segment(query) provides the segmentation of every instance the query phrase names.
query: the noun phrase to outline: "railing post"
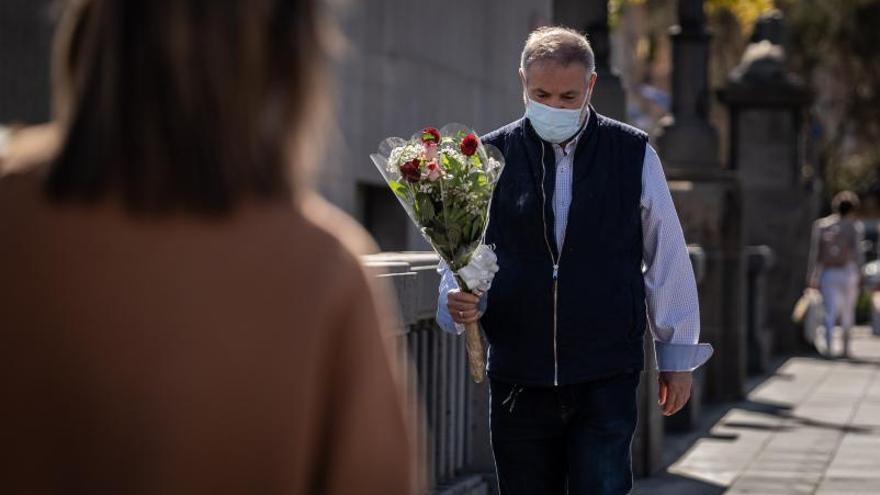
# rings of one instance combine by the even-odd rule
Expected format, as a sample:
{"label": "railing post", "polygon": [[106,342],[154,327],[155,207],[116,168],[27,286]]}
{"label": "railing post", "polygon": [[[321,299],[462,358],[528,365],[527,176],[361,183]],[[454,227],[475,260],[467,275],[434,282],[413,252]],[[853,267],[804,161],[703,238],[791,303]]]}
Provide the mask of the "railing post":
{"label": "railing post", "polygon": [[767,327],[767,286],[768,272],[775,262],[775,257],[772,249],[768,246],[751,246],[746,248],[747,264],[747,309],[746,320],[748,352],[747,356],[748,372],[752,374],[762,373],[768,369],[773,349],[774,334]]}

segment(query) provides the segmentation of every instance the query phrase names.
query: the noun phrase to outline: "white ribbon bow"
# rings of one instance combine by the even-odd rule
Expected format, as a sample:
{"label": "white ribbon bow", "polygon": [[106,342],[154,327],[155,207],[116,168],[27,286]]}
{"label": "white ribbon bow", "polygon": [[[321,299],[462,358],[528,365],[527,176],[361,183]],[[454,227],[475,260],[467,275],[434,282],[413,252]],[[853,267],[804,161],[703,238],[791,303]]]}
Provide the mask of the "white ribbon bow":
{"label": "white ribbon bow", "polygon": [[489,290],[495,274],[499,269],[497,262],[497,257],[492,249],[488,245],[481,244],[475,251],[469,263],[458,271],[457,274],[464,282],[471,291],[479,295],[483,294]]}

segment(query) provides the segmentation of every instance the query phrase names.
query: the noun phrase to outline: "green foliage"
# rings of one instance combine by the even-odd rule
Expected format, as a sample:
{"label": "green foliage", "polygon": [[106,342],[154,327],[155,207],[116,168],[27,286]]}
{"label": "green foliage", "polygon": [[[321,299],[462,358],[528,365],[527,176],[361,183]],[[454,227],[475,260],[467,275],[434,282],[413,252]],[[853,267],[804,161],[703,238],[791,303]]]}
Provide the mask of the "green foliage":
{"label": "green foliage", "polygon": [[864,192],[877,186],[877,171],[880,166],[880,29],[880,0],[782,0],[790,33],[790,57],[796,70],[815,83],[823,104],[822,110],[825,123],[823,150],[825,161],[825,178],[832,190],[848,188]]}
{"label": "green foliage", "polygon": [[860,291],[856,305],[856,324],[862,325],[865,324],[870,324],[871,317],[872,295],[871,291]]}
{"label": "green foliage", "polygon": [[725,10],[733,14],[741,27],[743,32],[750,32],[755,22],[760,16],[774,7],[774,0],[708,0],[705,2],[707,14],[711,15]]}
{"label": "green foliage", "polygon": [[[410,194],[413,199],[406,204],[412,204],[417,223],[423,227],[425,236],[430,239],[433,246],[446,260],[450,260],[451,269],[456,270],[468,264],[470,255],[482,240],[488,207],[494,186],[488,178],[482,162],[472,157],[465,163],[448,154],[440,153],[440,162],[446,172],[444,178],[435,182],[424,182],[412,184],[393,181],[389,183],[392,189],[403,198]],[[427,190],[423,190],[420,185],[427,185]]]}
{"label": "green foliage", "polygon": [[[720,11],[725,10],[731,12],[737,19],[743,30],[750,30],[757,18],[766,11],[774,7],[774,0],[705,0],[705,7],[707,14],[711,15]],[[608,0],[609,16],[609,25],[613,27],[617,27],[621,13],[628,7],[634,5],[641,5],[645,4],[647,0]]]}
{"label": "green foliage", "polygon": [[409,187],[397,180],[389,181],[389,185],[394,193],[398,196],[405,201],[410,202],[411,195],[411,191]]}
{"label": "green foliage", "polygon": [[613,28],[617,26],[622,12],[627,6],[644,4],[646,0],[609,0],[608,3],[609,21],[609,25]]}
{"label": "green foliage", "polygon": [[825,179],[829,186],[828,201],[837,192],[844,190],[850,190],[863,195],[872,193],[880,181],[880,149],[875,148],[863,152],[842,156],[832,155],[829,149],[829,164],[825,172]]}
{"label": "green foliage", "polygon": [[417,193],[416,196],[417,200],[415,204],[417,218],[421,221],[426,221],[432,219],[436,214],[433,202],[429,194],[421,193]]}

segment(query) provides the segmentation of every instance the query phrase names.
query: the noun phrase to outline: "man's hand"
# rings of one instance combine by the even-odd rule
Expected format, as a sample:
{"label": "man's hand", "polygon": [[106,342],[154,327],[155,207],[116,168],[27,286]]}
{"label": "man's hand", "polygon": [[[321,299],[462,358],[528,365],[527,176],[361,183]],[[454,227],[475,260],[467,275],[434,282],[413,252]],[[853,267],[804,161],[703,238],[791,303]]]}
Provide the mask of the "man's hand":
{"label": "man's hand", "polygon": [[480,299],[476,295],[460,291],[459,289],[452,289],[448,293],[447,307],[451,316],[456,323],[465,324],[478,321],[480,317],[478,306]]}
{"label": "man's hand", "polygon": [[670,416],[676,413],[686,404],[690,397],[693,379],[691,372],[679,372],[661,371],[659,375],[659,398],[658,402],[665,416]]}

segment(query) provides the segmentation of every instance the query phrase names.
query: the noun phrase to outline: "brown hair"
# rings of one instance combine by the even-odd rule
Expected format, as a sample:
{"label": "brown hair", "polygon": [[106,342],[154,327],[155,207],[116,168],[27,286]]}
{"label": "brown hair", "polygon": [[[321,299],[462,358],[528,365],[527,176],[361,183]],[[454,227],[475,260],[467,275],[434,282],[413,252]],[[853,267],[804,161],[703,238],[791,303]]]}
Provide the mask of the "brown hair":
{"label": "brown hair", "polygon": [[835,194],[832,200],[832,211],[841,215],[846,215],[853,211],[857,210],[859,208],[860,202],[858,195],[851,191],[845,190]]}
{"label": "brown hair", "polygon": [[59,29],[54,60],[56,112],[63,132],[60,150],[49,171],[46,187],[53,198],[95,200],[116,194],[130,209],[153,212],[182,209],[204,212],[227,212],[244,198],[285,198],[292,192],[287,169],[291,140],[323,99],[320,82],[323,72],[324,46],[320,38],[319,14],[314,0],[72,0],[68,6],[68,19]]}
{"label": "brown hair", "polygon": [[593,50],[586,36],[575,30],[560,26],[547,26],[536,29],[529,34],[521,55],[521,69],[527,70],[532,63],[539,61],[553,61],[565,66],[575,62],[580,63],[590,72],[595,72],[595,63]]}

